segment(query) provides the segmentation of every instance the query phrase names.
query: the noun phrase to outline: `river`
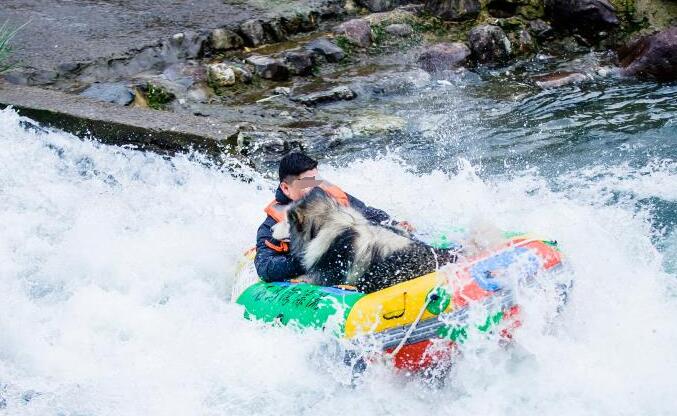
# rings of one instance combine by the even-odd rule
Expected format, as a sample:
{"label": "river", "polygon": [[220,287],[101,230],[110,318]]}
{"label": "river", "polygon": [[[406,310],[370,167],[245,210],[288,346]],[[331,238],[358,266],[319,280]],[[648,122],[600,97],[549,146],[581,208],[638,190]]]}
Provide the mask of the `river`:
{"label": "river", "polygon": [[470,343],[445,385],[434,389],[420,379],[396,374],[382,365],[371,368],[356,387],[346,383],[343,366],[323,356],[324,335],[266,327],[242,319],[243,310],[228,299],[239,254],[251,244],[274,185],[267,175],[245,170],[249,183],[240,180],[196,154],[167,157],[75,138],[67,133],[38,128],[8,108],[0,113],[0,415],[370,415],[374,414],[595,415],[671,415],[677,412],[674,382],[677,371],[677,279],[677,85],[601,78],[587,84],[542,91],[512,80],[503,72],[430,83],[423,91],[372,100],[408,121],[406,132],[368,143],[350,140],[323,155],[321,174],[368,203],[414,223],[423,235],[441,227],[487,224],[505,229],[533,231],[558,241],[575,284],[569,304],[555,324],[541,314],[538,303],[525,305],[524,325],[515,336],[518,347],[509,351],[487,342]]}

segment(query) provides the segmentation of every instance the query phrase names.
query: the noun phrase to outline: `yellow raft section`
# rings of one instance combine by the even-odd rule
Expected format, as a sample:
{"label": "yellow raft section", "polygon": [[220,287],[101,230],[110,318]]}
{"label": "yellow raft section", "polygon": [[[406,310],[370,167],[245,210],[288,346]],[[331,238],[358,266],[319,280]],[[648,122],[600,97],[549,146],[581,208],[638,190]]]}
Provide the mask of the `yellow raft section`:
{"label": "yellow raft section", "polygon": [[[426,306],[427,297],[435,288],[439,287],[439,272],[434,272],[378,291],[365,296],[354,304],[346,319],[345,326],[345,337],[350,338],[363,334],[380,332],[392,328],[410,324],[415,321],[422,309]],[[423,320],[437,316],[426,309],[421,318]],[[449,302],[445,309],[439,312],[450,312],[453,308],[453,302]]]}

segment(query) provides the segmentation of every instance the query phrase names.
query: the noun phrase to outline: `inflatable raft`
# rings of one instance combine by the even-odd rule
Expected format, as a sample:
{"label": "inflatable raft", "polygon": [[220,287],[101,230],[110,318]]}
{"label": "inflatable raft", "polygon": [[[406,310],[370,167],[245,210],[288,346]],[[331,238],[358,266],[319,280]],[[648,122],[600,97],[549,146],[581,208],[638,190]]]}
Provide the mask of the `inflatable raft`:
{"label": "inflatable raft", "polygon": [[[516,317],[519,310],[513,296],[514,285],[534,284],[542,273],[552,271],[561,265],[561,256],[555,242],[518,235],[506,239],[504,243],[490,250],[434,272],[369,294],[361,293],[349,287],[323,287],[301,282],[283,282],[267,283],[258,279],[253,264],[254,250],[247,252],[239,268],[237,281],[233,291],[233,300],[244,307],[244,318],[304,329],[309,328],[328,331],[355,344],[377,345],[382,355],[391,358],[395,367],[415,371],[427,368],[443,357],[448,357],[456,344],[464,342],[471,333],[501,331],[504,336],[510,337],[512,329],[520,324]],[[471,323],[469,310],[472,305],[479,306],[483,315],[478,322],[475,312]]]}

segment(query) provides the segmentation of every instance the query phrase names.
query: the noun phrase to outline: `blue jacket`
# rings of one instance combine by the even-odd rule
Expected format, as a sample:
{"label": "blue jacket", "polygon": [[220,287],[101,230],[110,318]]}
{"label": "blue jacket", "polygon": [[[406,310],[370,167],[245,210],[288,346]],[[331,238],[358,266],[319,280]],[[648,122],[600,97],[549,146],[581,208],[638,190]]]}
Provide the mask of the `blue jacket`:
{"label": "blue jacket", "polygon": [[[299,259],[295,259],[287,252],[276,251],[266,245],[266,241],[275,246],[281,246],[280,242],[272,237],[272,227],[277,222],[270,216],[268,216],[259,228],[257,233],[255,265],[258,275],[264,280],[268,282],[287,280],[304,274],[305,270]],[[389,220],[390,216],[384,211],[371,207],[366,206],[363,202],[352,196],[348,195],[349,202],[351,207],[361,212],[368,220],[378,223]],[[282,205],[286,205],[292,202],[278,186],[275,196],[276,201]]]}

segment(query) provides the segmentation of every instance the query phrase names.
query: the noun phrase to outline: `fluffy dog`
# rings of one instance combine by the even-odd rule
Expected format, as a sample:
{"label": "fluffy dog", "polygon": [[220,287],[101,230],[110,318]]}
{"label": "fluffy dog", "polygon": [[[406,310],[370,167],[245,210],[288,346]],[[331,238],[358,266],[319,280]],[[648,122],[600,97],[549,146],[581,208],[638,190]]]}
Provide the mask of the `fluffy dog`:
{"label": "fluffy dog", "polygon": [[278,239],[290,238],[292,255],[300,259],[306,270],[306,275],[312,283],[322,285],[350,284],[357,287],[360,291],[369,293],[431,272],[445,263],[456,260],[456,254],[445,251],[436,251],[431,247],[419,241],[414,240],[409,234],[399,229],[371,223],[357,210],[340,205],[319,188],[315,188],[305,197],[291,205],[287,212],[287,221],[276,225],[274,229],[274,237]]}

